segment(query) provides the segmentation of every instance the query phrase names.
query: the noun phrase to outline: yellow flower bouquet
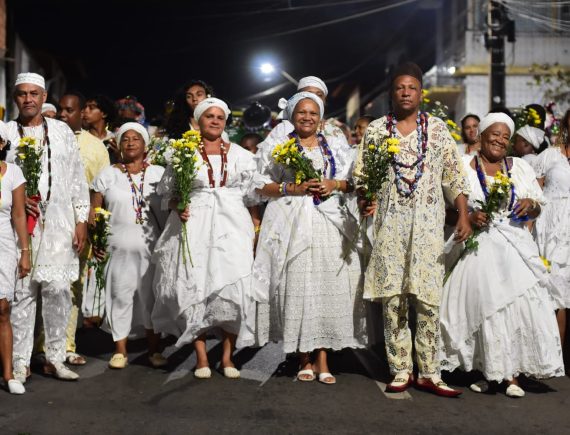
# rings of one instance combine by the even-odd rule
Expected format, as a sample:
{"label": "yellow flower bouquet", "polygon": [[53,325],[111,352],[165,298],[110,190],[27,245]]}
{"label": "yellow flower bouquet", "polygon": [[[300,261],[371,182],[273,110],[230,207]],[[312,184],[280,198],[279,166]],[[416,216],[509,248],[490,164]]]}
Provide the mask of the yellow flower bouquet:
{"label": "yellow flower bouquet", "polygon": [[359,182],[364,192],[364,197],[369,201],[373,201],[377,199],[377,193],[388,178],[394,155],[400,153],[399,141],[397,138],[385,137],[379,145],[371,141],[363,151],[363,167]]}
{"label": "yellow flower bouquet", "polygon": [[101,292],[105,287],[106,282],[105,277],[105,268],[108,262],[110,255],[108,251],[108,237],[111,233],[111,227],[109,222],[111,215],[109,211],[101,207],[94,208],[94,215],[93,226],[90,231],[90,240],[92,249],[104,254],[103,258],[94,257],[88,260],[89,275],[94,269],[96,283],[95,287],[97,294],[95,299],[99,305],[101,296]]}
{"label": "yellow flower bouquet", "polygon": [[[168,159],[172,169],[174,178],[176,195],[178,199],[178,203],[177,207],[179,211],[185,210],[190,203],[190,197],[192,190],[193,182],[196,177],[199,166],[199,159],[197,155],[198,150],[201,139],[200,133],[195,130],[189,130],[183,134],[181,139],[175,140],[170,142],[170,146],[171,150],[168,154]],[[188,259],[192,265],[192,261],[187,236],[187,229],[185,223],[182,227],[182,233],[181,246],[184,265]]]}

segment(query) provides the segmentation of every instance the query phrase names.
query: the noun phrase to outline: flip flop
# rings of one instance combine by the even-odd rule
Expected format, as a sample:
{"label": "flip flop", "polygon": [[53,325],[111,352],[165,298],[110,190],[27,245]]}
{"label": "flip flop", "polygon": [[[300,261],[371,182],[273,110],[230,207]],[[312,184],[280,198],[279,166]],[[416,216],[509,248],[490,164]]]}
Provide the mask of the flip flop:
{"label": "flip flop", "polygon": [[331,385],[336,384],[336,378],[330,373],[324,372],[318,374],[318,380],[319,382],[327,385]]}

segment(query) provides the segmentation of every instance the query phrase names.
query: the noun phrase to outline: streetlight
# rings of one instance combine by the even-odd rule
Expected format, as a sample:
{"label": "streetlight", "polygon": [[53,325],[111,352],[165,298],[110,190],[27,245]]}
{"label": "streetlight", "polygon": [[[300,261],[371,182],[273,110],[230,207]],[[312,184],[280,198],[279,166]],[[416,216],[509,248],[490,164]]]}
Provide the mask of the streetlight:
{"label": "streetlight", "polygon": [[[268,62],[265,62],[260,65],[260,69],[261,73],[267,76],[271,75],[277,70],[274,65]],[[278,70],[280,75],[281,75],[290,82],[294,84],[296,86],[298,85],[298,81],[293,78],[290,74],[283,70],[279,68]]]}

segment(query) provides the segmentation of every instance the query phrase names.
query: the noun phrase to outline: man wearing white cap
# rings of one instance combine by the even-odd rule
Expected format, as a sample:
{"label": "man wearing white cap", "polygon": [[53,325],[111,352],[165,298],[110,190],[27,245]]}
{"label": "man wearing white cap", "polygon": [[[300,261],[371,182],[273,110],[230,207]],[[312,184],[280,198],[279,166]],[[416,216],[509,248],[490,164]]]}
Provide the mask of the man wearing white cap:
{"label": "man wearing white cap", "polygon": [[87,233],[87,221],[90,207],[88,187],[76,140],[72,130],[63,122],[42,116],[41,111],[47,96],[44,78],[36,73],[23,73],[18,75],[15,85],[14,99],[19,111],[19,118],[6,124],[7,137],[13,145],[6,159],[23,166],[23,160],[16,149],[22,137],[33,137],[43,149],[41,171],[38,186],[40,197],[39,201],[27,197],[26,213],[37,218],[37,223],[32,230],[33,267],[31,275],[17,283],[11,317],[14,335],[14,376],[23,383],[26,379],[33,346],[36,305],[39,293],[42,299],[42,314],[45,332],[46,359],[45,372],[61,379],[74,380],[80,377],[64,365],[65,356],[66,330],[71,308],[71,283],[78,279],[79,269],[78,253],[83,249]]}

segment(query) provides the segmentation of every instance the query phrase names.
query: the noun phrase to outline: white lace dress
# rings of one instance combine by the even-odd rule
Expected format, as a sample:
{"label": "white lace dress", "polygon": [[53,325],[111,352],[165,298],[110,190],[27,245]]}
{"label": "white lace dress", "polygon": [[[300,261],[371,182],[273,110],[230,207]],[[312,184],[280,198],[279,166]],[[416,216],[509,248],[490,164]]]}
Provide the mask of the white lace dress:
{"label": "white lace dress", "polygon": [[[141,328],[152,329],[151,314],[154,302],[152,287],[154,268],[150,262],[151,254],[166,219],[166,213],[161,210],[161,201],[155,190],[164,172],[163,167],[151,165],[146,169],[143,187],[145,204],[143,208],[143,225],[136,223],[136,214],[133,204],[131,185],[127,176],[121,169],[111,166],[104,169],[93,181],[91,189],[102,194],[104,198],[104,207],[111,212],[110,220],[111,232],[109,239],[109,260],[105,271],[106,283],[104,294],[106,311],[104,328],[112,334],[114,342],[126,338],[131,334],[140,335],[144,332]],[[141,181],[142,172],[130,175],[138,189]]]}
{"label": "white lace dress", "polygon": [[13,164],[7,163],[6,172],[1,178],[0,215],[0,300],[7,299],[10,303],[13,299],[17,275],[18,251],[16,243],[16,239],[11,221],[12,199],[12,192],[26,181],[20,168]]}
{"label": "white lace dress", "polygon": [[[202,165],[194,182],[190,206],[190,218],[186,224],[192,265],[189,258],[184,264],[181,248],[182,224],[177,213],[171,211],[162,235],[156,245],[153,257],[156,268],[153,287],[156,299],[152,315],[153,324],[156,331],[178,336],[177,346],[188,344],[207,331],[221,329],[238,335],[236,344],[238,348],[252,341],[255,327],[255,308],[256,296],[252,294],[251,275],[253,252],[254,228],[247,206],[255,205],[257,199],[253,192],[253,177],[256,167],[252,154],[235,144],[231,144],[227,156],[227,179],[225,187],[220,187],[221,156],[208,155],[213,168],[216,187],[210,188],[205,164]],[[169,166],[159,186],[159,193],[163,195],[163,209],[174,194],[174,179]]]}
{"label": "white lace dress", "polygon": [[[287,196],[270,199],[265,212],[254,264],[254,284],[257,292],[268,295],[269,304],[258,304],[257,331],[257,345],[263,345],[269,341],[283,342],[284,352],[289,353],[297,351],[306,352],[321,348],[337,350],[349,347],[356,348],[365,346],[367,342],[365,319],[366,311],[362,296],[363,276],[358,252],[354,249],[357,242],[358,213],[354,201],[348,200],[346,195],[336,194],[316,207],[311,196]],[[294,176],[279,165],[275,165],[271,156],[272,144],[263,143],[260,148],[256,186],[260,188],[272,182],[293,182]],[[326,137],[336,160],[336,179],[346,179],[351,171],[356,152],[348,146]],[[306,152],[316,169],[323,169],[324,163],[320,148]],[[330,165],[326,176],[330,179]],[[286,135],[281,142],[287,141]]]}
{"label": "white lace dress", "polygon": [[[477,236],[479,245],[477,251],[465,255],[458,263],[444,286],[440,311],[443,348],[441,358],[441,369],[451,371],[460,367],[463,371],[480,370],[488,381],[509,380],[521,374],[537,378],[545,378],[564,375],[560,338],[549,291],[552,285],[549,275],[539,256],[538,249],[530,233],[522,223],[514,223],[508,216],[510,212],[505,210],[496,215],[488,229]],[[516,198],[531,198],[543,203],[544,199],[531,167],[521,159],[513,158],[512,179],[515,186]],[[472,191],[469,197],[469,206],[475,209],[477,200],[485,200],[475,170],[470,167],[471,156],[466,156],[464,161]]]}
{"label": "white lace dress", "polygon": [[554,296],[558,308],[570,308],[570,163],[561,153],[559,148],[549,148],[538,155],[533,164],[538,179],[544,177],[544,195],[547,201],[535,225],[535,235],[541,255],[551,262],[551,274],[558,287],[564,290],[559,294]]}

